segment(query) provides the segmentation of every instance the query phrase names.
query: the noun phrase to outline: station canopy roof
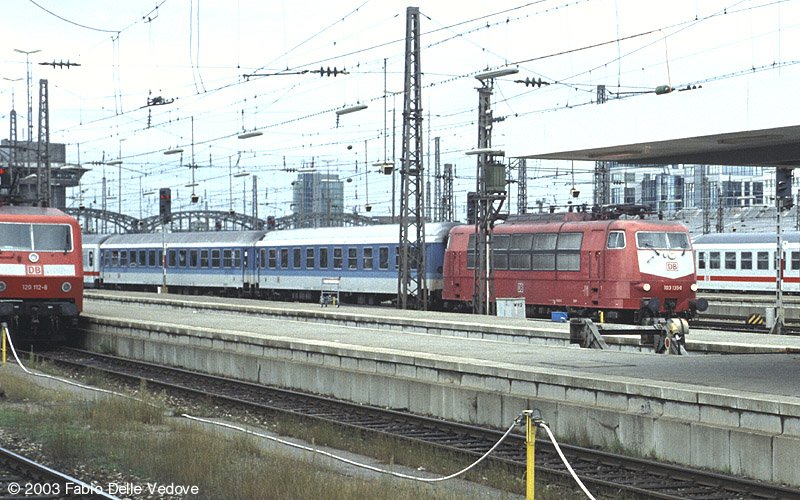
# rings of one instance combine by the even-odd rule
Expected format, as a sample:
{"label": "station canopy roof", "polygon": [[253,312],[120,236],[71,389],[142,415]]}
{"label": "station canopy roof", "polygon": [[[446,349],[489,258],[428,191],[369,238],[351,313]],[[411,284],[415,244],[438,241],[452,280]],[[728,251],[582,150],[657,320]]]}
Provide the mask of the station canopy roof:
{"label": "station canopy roof", "polygon": [[607,161],[629,164],[687,164],[800,167],[800,77],[785,77],[778,79],[730,83],[714,82],[692,90],[676,90],[663,96],[654,94],[593,104],[551,113],[529,115],[507,120],[497,126],[505,133],[506,157],[565,160]]}

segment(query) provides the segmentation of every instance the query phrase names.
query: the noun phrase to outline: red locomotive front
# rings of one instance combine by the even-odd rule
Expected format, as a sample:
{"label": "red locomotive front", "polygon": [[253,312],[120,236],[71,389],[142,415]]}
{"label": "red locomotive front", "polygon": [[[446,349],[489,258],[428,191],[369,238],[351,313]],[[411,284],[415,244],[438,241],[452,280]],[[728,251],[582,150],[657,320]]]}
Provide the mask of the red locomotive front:
{"label": "red locomotive front", "polygon": [[[705,301],[696,299],[696,280],[693,255],[686,228],[681,223],[640,220],[588,220],[588,214],[545,214],[539,221],[535,218],[510,220],[495,227],[488,262],[494,277],[494,297],[503,298],[525,297],[528,316],[547,315],[553,311],[567,311],[582,317],[604,312],[606,318],[638,322],[653,316],[677,316],[690,317],[706,307]],[[450,306],[469,303],[473,296],[475,247],[474,226],[460,226],[452,230],[444,267],[444,298]]]}
{"label": "red locomotive front", "polygon": [[56,209],[32,207],[16,207],[2,206],[0,210],[0,319],[8,324],[14,338],[29,340],[62,340],[65,328],[75,325],[83,305],[83,275],[80,226],[75,219]]}

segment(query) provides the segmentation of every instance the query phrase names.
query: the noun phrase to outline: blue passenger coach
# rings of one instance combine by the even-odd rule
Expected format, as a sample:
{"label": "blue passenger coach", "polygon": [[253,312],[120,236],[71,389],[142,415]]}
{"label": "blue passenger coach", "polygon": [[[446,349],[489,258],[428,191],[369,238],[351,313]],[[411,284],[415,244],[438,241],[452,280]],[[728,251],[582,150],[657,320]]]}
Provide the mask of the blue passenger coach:
{"label": "blue passenger coach", "polygon": [[[233,232],[211,232],[169,233],[163,236],[166,243],[166,285],[177,292],[198,293],[219,293],[236,296],[242,292],[249,293],[254,285],[255,264],[252,258],[254,244],[265,234],[260,231],[237,231]],[[153,290],[162,285],[164,256],[161,233],[149,234],[129,234],[112,236],[102,243],[101,279],[104,287],[140,290]]]}
{"label": "blue passenger coach", "polygon": [[[276,231],[243,231],[168,233],[163,236],[166,246],[166,283],[170,291],[179,293],[236,295],[288,300],[319,300],[324,278],[337,281],[342,301],[373,304],[395,297],[398,289],[398,259],[399,225],[377,225],[372,226],[303,229]],[[98,237],[91,247],[94,255],[85,254],[84,259],[93,258],[91,269],[98,274],[92,277],[92,285],[108,288],[154,291],[162,285],[164,258],[161,233],[149,234],[126,234]],[[426,278],[431,300],[441,300],[444,253],[450,230],[456,223],[426,223],[427,273]]]}
{"label": "blue passenger coach", "polygon": [[[398,257],[399,225],[378,225],[334,228],[314,228],[272,232],[268,233],[256,245],[258,253],[258,285],[263,294],[282,299],[317,300],[323,279],[338,279],[342,300],[368,304],[374,304],[396,297],[398,289]],[[444,251],[449,231],[456,223],[432,223],[425,226],[427,257],[427,284],[433,300],[441,299]]]}

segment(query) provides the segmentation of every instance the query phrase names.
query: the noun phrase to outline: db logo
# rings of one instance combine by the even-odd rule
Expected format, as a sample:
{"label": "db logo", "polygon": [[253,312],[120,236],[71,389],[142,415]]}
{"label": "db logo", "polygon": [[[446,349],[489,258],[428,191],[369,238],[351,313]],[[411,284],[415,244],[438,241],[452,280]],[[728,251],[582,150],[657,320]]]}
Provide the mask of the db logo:
{"label": "db logo", "polygon": [[678,271],[678,263],[676,262],[675,262],[670,261],[666,262],[666,270],[669,272],[674,272]]}
{"label": "db logo", "polygon": [[42,266],[38,265],[28,265],[27,268],[27,274],[30,275],[42,275],[43,271]]}

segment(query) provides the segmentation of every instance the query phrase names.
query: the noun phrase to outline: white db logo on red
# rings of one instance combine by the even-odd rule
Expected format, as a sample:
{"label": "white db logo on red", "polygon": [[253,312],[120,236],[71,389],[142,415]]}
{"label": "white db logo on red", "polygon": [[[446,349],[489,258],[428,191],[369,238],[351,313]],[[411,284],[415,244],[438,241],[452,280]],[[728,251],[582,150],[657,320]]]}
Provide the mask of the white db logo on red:
{"label": "white db logo on red", "polygon": [[668,262],[670,261],[666,262],[666,267],[667,271],[672,272],[674,272],[678,271],[678,263],[676,262]]}
{"label": "white db logo on red", "polygon": [[43,270],[42,266],[38,265],[28,265],[27,268],[27,274],[30,275],[41,275],[43,274]]}

